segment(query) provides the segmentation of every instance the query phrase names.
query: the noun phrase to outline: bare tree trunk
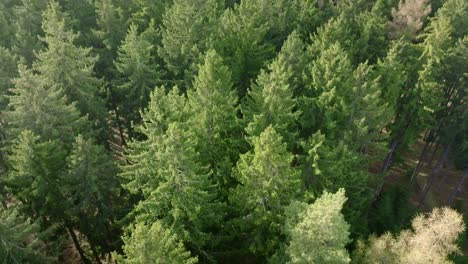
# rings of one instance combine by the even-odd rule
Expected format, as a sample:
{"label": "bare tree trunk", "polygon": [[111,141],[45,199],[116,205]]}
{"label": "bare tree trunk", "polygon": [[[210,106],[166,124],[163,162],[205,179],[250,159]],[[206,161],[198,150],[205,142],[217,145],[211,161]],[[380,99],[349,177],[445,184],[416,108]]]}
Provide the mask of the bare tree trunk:
{"label": "bare tree trunk", "polygon": [[91,264],[91,262],[85,255],[84,251],[81,247],[78,239],[71,226],[67,222],[66,227],[69,233],[72,238],[75,247],[79,253],[82,261],[86,264]]}
{"label": "bare tree trunk", "polygon": [[[397,146],[398,145],[398,141],[397,140],[393,140],[391,144],[390,150],[385,159],[384,162],[381,173],[383,175],[386,173],[389,168],[391,164],[391,162]],[[376,195],[379,195],[381,192],[383,188],[385,182],[384,180],[386,179],[383,179],[382,183],[377,190]]]}
{"label": "bare tree trunk", "polygon": [[423,188],[420,199],[418,207],[420,207],[424,205],[425,199],[430,188],[436,177],[439,173],[442,167],[442,165],[445,161],[448,155],[450,148],[450,144],[448,144],[445,148],[436,165],[433,169],[430,176],[426,182],[426,183]]}
{"label": "bare tree trunk", "polygon": [[418,163],[411,177],[410,182],[412,183],[414,179],[415,178],[417,177],[424,162],[424,159],[426,155],[430,141],[428,140],[424,146],[423,150],[422,150],[419,158]]}
{"label": "bare tree trunk", "polygon": [[440,141],[437,141],[436,145],[433,151],[429,161],[428,163],[428,167],[431,167],[435,156],[438,150],[440,145]]}
{"label": "bare tree trunk", "polygon": [[458,184],[456,189],[455,190],[450,196],[448,200],[448,205],[452,205],[454,201],[458,195],[460,193],[461,193],[465,181],[468,176],[468,165],[463,175]]}

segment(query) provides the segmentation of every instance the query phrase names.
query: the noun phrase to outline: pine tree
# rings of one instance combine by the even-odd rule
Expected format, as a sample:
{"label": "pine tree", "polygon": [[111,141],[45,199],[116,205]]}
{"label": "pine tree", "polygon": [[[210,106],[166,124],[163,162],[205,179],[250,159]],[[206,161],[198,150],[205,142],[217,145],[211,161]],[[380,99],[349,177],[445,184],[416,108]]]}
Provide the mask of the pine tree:
{"label": "pine tree", "polygon": [[183,244],[171,230],[164,227],[160,221],[157,221],[150,225],[146,225],[141,223],[136,224],[132,229],[131,236],[123,236],[124,245],[123,250],[125,254],[125,258],[121,256],[117,256],[116,259],[119,263],[130,264],[150,263],[165,264],[191,264],[198,263],[198,259],[195,257],[191,257],[190,252],[186,250]]}
{"label": "pine tree", "polygon": [[400,0],[398,5],[398,9],[392,8],[392,21],[388,21],[388,34],[389,38],[394,39],[399,39],[400,37],[404,37],[410,40],[415,40],[419,32],[423,26],[423,21],[426,16],[431,13],[431,6],[429,0]]}
{"label": "pine tree", "polygon": [[240,237],[247,245],[250,251],[264,257],[268,257],[277,249],[280,238],[282,226],[284,219],[284,209],[299,193],[301,186],[299,171],[292,167],[293,155],[287,151],[287,147],[282,138],[274,129],[271,125],[257,137],[253,139],[253,150],[241,156],[236,168],[236,173],[240,185],[233,191],[230,199],[239,212],[240,218],[238,222],[239,227],[246,236]]}
{"label": "pine tree", "polygon": [[42,76],[35,74],[23,65],[19,65],[19,78],[13,80],[15,86],[11,91],[12,95],[9,98],[9,110],[5,113],[5,117],[8,127],[8,134],[10,139],[14,139],[24,130],[30,130],[40,137],[43,141],[52,140],[58,140],[68,148],[74,137],[80,132],[89,133],[86,119],[81,117],[74,104],[67,105],[66,98],[63,94],[62,90],[55,86],[48,86]]}
{"label": "pine tree", "polygon": [[366,245],[361,241],[355,255],[356,263],[417,263],[451,263],[448,259],[449,255],[459,252],[456,243],[458,236],[465,228],[462,216],[452,209],[448,208],[435,208],[429,215],[420,215],[413,219],[412,224],[412,230],[405,230],[395,237],[390,232],[379,237],[371,237]]}
{"label": "pine tree", "polygon": [[289,256],[289,263],[350,263],[349,255],[345,247],[350,242],[349,235],[349,226],[341,213],[346,199],[344,190],[340,189],[335,194],[331,193],[325,192],[311,205],[301,205],[304,209],[298,212],[298,215],[288,219],[287,229],[290,237],[290,241],[286,251]]}
{"label": "pine tree", "polygon": [[[294,97],[294,93],[298,88],[300,80],[297,79],[301,74],[303,64],[301,59],[292,56],[293,49],[298,48],[300,49],[293,52],[300,52],[303,45],[296,33],[292,33],[284,45],[282,50],[277,57],[269,66],[267,71],[262,70],[256,81],[248,92],[248,96],[242,112],[247,123],[246,131],[250,137],[258,137],[270,124],[285,140],[290,148],[295,145],[296,129],[296,124],[300,114],[297,110],[296,101]],[[295,83],[298,86],[294,87]]]}
{"label": "pine tree", "polygon": [[123,205],[120,196],[120,187],[118,179],[116,177],[117,169],[113,162],[111,157],[102,146],[96,145],[79,135],[76,138],[66,162],[66,171],[62,175],[62,188],[68,200],[73,201],[73,206],[67,209],[66,213],[71,222],[86,236],[94,251],[98,245],[108,252],[113,249],[111,243],[118,239],[112,233],[114,227],[110,227]]}
{"label": "pine tree", "polygon": [[37,53],[37,61],[33,64],[33,69],[39,72],[46,82],[61,87],[67,97],[68,103],[77,101],[77,107],[80,111],[82,115],[88,114],[90,120],[96,128],[101,129],[105,128],[106,120],[105,122],[106,112],[103,102],[99,96],[100,89],[102,84],[100,80],[93,76],[93,68],[98,58],[91,56],[91,48],[82,48],[75,45],[74,42],[79,36],[66,28],[65,19],[65,14],[61,12],[58,2],[51,1],[48,5],[47,9],[44,14],[42,26],[45,33],[44,41],[47,45],[47,48]]}
{"label": "pine tree", "polygon": [[209,49],[209,40],[210,36],[215,29],[219,17],[223,7],[222,1],[216,0],[200,0],[196,1],[188,0],[174,0],[173,5],[165,12],[161,31],[162,39],[162,44],[158,49],[158,54],[164,61],[174,81],[184,81],[187,86],[191,81],[192,75],[195,71],[194,67],[202,61],[202,55]]}
{"label": "pine tree", "polygon": [[132,12],[131,17],[131,22],[135,23],[141,27],[146,27],[153,21],[158,27],[162,24],[164,15],[166,11],[170,8],[174,1],[175,0],[163,0],[159,1],[145,0],[133,0],[131,1],[134,6],[135,11]]}
{"label": "pine tree", "polygon": [[120,80],[116,90],[119,98],[119,111],[125,120],[130,136],[133,136],[133,130],[132,123],[138,123],[140,120],[139,110],[145,108],[149,100],[149,94],[158,84],[160,80],[155,60],[152,56],[153,45],[146,39],[143,33],[139,34],[138,29],[136,25],[131,25],[124,40],[119,48],[117,60],[115,63],[116,68],[120,76]]}

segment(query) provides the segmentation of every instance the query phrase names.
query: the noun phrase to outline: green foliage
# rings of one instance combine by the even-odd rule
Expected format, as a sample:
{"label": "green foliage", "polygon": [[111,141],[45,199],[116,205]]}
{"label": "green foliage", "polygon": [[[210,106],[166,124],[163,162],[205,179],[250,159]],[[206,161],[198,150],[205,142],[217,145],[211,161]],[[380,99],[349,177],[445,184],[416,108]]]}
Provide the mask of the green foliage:
{"label": "green foliage", "polygon": [[8,90],[12,88],[13,84],[13,78],[17,77],[18,73],[17,64],[19,59],[11,51],[5,48],[0,46],[0,111],[4,111],[8,103],[7,95],[9,95]]}
{"label": "green foliage", "polygon": [[300,112],[297,111],[296,101],[294,97],[294,93],[298,88],[298,84],[295,88],[293,85],[299,82],[298,78],[301,74],[303,63],[299,57],[303,44],[294,32],[285,43],[282,50],[277,57],[268,68],[268,71],[261,71],[256,81],[249,90],[242,112],[247,125],[246,130],[250,137],[257,137],[270,125],[283,137],[290,147],[294,145],[295,141],[296,127]]}
{"label": "green foliage", "polygon": [[161,32],[162,40],[162,44],[158,49],[158,54],[164,61],[175,82],[182,81],[187,85],[191,82],[192,75],[195,71],[194,67],[201,62],[203,54],[207,51],[210,46],[210,35],[215,31],[219,16],[221,15],[223,4],[218,0],[200,0],[196,1],[188,0],[174,0],[173,4],[164,14]]}
{"label": "green foliage", "polygon": [[253,150],[241,156],[236,168],[236,175],[240,184],[237,188],[233,190],[230,200],[236,207],[239,213],[240,217],[236,222],[246,236],[242,238],[251,252],[265,256],[269,256],[275,251],[278,245],[284,220],[284,209],[299,193],[301,188],[299,172],[296,168],[291,167],[294,156],[287,151],[287,147],[282,138],[271,125],[257,137],[253,138]]}
{"label": "green foliage", "polygon": [[43,44],[41,43],[40,38],[44,33],[41,27],[42,13],[46,10],[48,1],[46,0],[33,1],[29,0],[21,0],[21,5],[17,5],[13,7],[14,18],[13,29],[15,37],[13,43],[12,50],[17,54],[25,59],[26,64],[30,66],[36,57],[35,51],[36,52],[43,48]]}
{"label": "green foliage", "polygon": [[139,110],[145,108],[149,100],[149,93],[160,83],[160,78],[155,59],[152,55],[152,50],[154,47],[145,37],[144,33],[139,34],[137,26],[132,24],[129,29],[125,38],[119,48],[117,60],[115,63],[116,68],[121,78],[117,87],[116,92],[119,98],[119,111],[125,120],[130,135],[133,135],[132,123],[138,123],[140,120]]}
{"label": "green foliage", "polygon": [[188,91],[188,102],[190,109],[190,114],[189,125],[193,130],[196,141],[196,149],[200,154],[200,161],[211,169],[217,182],[226,188],[232,181],[229,176],[231,168],[237,157],[242,142],[239,134],[241,130],[237,116],[237,95],[233,88],[231,81],[231,73],[228,68],[224,65],[221,58],[213,49],[207,52],[203,65],[199,65],[198,74],[193,84],[193,89]]}
{"label": "green foliage", "polygon": [[[106,244],[118,240],[111,231],[119,226],[111,226],[115,216],[119,213],[119,203],[123,202],[120,197],[120,188],[119,181],[116,177],[117,169],[110,156],[105,149],[101,146],[93,144],[90,140],[86,140],[81,135],[76,137],[71,153],[68,156],[66,162],[67,165],[66,172],[62,174],[62,187],[68,201],[73,201],[73,206],[68,207],[66,211],[67,218],[71,220],[88,239],[88,241],[94,245],[102,245],[111,246]],[[113,241],[107,241],[110,237]],[[107,247],[106,251],[111,251]]]}
{"label": "green foliage", "polygon": [[244,96],[250,81],[256,76],[266,61],[274,57],[274,45],[266,41],[267,34],[273,26],[274,15],[270,1],[261,1],[245,0],[236,5],[231,9],[226,9],[220,19],[220,25],[217,32],[214,45],[217,51],[222,55],[232,72],[232,81],[237,88],[240,96]]}
{"label": "green foliage", "polygon": [[11,153],[8,157],[8,161],[11,169],[8,173],[6,181],[7,185],[15,196],[24,204],[24,209],[30,216],[47,216],[52,221],[58,221],[62,220],[63,213],[69,205],[67,200],[65,200],[61,190],[62,184],[60,180],[60,174],[61,170],[64,166],[66,153],[56,142],[52,141],[41,142],[39,137],[29,130],[24,130],[12,144]]}
{"label": "green foliage", "polygon": [[72,142],[76,134],[80,132],[88,133],[86,119],[80,116],[75,104],[67,105],[62,89],[55,85],[50,86],[41,76],[34,73],[23,65],[19,65],[19,78],[13,80],[15,86],[11,91],[12,95],[9,98],[9,109],[5,114],[6,120],[9,127],[8,132],[10,140],[15,138],[24,130],[29,130],[41,137],[42,140],[57,140],[66,145]]}
{"label": "green foliage", "polygon": [[42,27],[45,33],[43,40],[46,44],[47,48],[37,53],[37,59],[32,68],[40,74],[48,84],[52,84],[62,88],[67,98],[67,102],[75,102],[82,115],[89,115],[90,120],[96,128],[103,129],[106,123],[105,119],[107,112],[104,107],[102,99],[99,96],[101,81],[94,76],[94,65],[98,58],[91,55],[91,48],[84,48],[76,46],[74,42],[79,35],[67,29],[65,21],[66,15],[60,11],[60,7],[57,2],[51,1],[44,13]]}
{"label": "green foliage", "polygon": [[126,257],[116,255],[116,259],[119,263],[132,264],[148,263],[167,264],[191,264],[198,263],[198,259],[191,256],[190,252],[186,250],[182,242],[172,233],[170,229],[164,227],[159,220],[150,225],[146,225],[141,223],[136,224],[133,228],[130,236],[124,236],[123,239],[125,244],[123,248]]}
{"label": "green foliage", "polygon": [[340,189],[335,194],[324,192],[312,205],[303,205],[295,208],[303,207],[303,209],[297,212],[298,215],[288,220],[287,231],[289,233],[290,241],[286,250],[289,259],[288,263],[350,263],[350,258],[345,246],[350,242],[349,235],[349,226],[341,213],[343,207],[346,200],[344,189]]}
{"label": "green foliage", "polygon": [[305,169],[304,177],[309,187],[315,194],[319,194],[325,190],[334,192],[341,188],[346,188],[348,200],[343,212],[347,220],[351,226],[351,234],[355,236],[367,234],[367,214],[372,195],[368,186],[371,176],[367,170],[367,163],[363,157],[349,148],[344,142],[334,143],[325,139],[324,135],[319,132],[312,136],[310,140],[309,155],[307,159],[308,165],[311,169]]}
{"label": "green foliage", "polygon": [[0,261],[3,263],[19,264],[24,263],[37,264],[50,263],[56,260],[53,256],[47,255],[48,251],[47,248],[51,246],[45,241],[47,238],[45,233],[40,233],[38,224],[28,219],[23,219],[15,210],[0,210]]}
{"label": "green foliage", "polygon": [[394,233],[400,232],[401,230],[410,226],[410,221],[414,212],[409,203],[410,191],[400,186],[396,186],[382,193],[374,203],[372,209],[369,213],[369,227],[372,232],[380,235],[388,231]]}

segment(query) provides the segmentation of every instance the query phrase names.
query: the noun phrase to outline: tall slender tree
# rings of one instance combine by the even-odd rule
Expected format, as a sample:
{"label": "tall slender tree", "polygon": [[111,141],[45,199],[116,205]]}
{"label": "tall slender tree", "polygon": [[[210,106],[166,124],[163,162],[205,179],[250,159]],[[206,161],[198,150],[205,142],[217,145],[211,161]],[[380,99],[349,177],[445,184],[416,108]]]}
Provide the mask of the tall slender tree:
{"label": "tall slender tree", "polygon": [[272,126],[268,126],[259,136],[253,139],[253,150],[242,155],[237,165],[236,172],[240,185],[232,191],[231,200],[238,211],[240,217],[237,223],[242,231],[242,240],[250,251],[264,257],[270,257],[278,248],[285,218],[283,209],[300,193],[301,185],[299,171],[292,167],[293,155],[287,151],[287,147],[282,138]]}
{"label": "tall slender tree", "polygon": [[189,124],[193,131],[196,138],[196,149],[200,154],[201,162],[210,168],[214,174],[216,182],[227,188],[233,181],[230,177],[230,171],[237,158],[237,154],[242,147],[242,133],[239,121],[237,117],[237,94],[233,88],[231,80],[231,73],[226,65],[224,65],[222,59],[214,50],[209,50],[205,56],[204,64],[199,65],[198,74],[193,84],[193,89],[188,90],[188,102],[191,113]]}
{"label": "tall slender tree", "polygon": [[119,99],[118,102],[119,111],[126,124],[127,130],[132,137],[133,131],[132,123],[138,123],[140,119],[139,111],[147,106],[149,99],[150,92],[160,83],[160,75],[157,70],[157,66],[151,50],[155,48],[145,37],[144,33],[138,33],[138,27],[132,23],[125,38],[119,48],[118,55],[115,65],[120,76],[120,80],[116,90]]}
{"label": "tall slender tree", "polygon": [[37,53],[37,59],[32,68],[39,73],[47,83],[56,85],[64,90],[68,102],[75,102],[82,115],[88,115],[95,128],[103,130],[106,126],[106,110],[104,106],[103,101],[100,97],[102,82],[94,76],[93,69],[98,58],[91,55],[91,48],[84,48],[76,46],[74,43],[78,36],[77,34],[67,28],[65,14],[61,12],[59,4],[52,0],[48,5],[47,9],[44,13],[42,27],[45,33],[44,41],[47,46],[47,48]]}

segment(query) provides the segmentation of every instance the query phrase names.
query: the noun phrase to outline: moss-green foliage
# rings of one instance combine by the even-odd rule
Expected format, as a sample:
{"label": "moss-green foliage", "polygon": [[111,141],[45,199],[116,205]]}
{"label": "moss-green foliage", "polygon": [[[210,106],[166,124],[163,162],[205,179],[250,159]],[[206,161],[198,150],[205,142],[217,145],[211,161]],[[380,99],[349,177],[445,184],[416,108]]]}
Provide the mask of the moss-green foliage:
{"label": "moss-green foliage", "polygon": [[[5,233],[18,248],[7,250],[27,264],[37,254],[55,256],[50,249],[63,240],[75,247],[83,264],[123,262],[127,263],[348,263],[351,259],[358,263],[445,263],[447,255],[455,253],[453,245],[461,225],[459,217],[447,210],[436,210],[431,217],[417,217],[408,229],[413,210],[407,200],[418,195],[408,186],[386,188],[401,179],[394,166],[414,164],[413,147],[425,133],[430,155],[436,147],[450,150],[443,169],[466,168],[468,150],[467,29],[468,3],[462,0],[84,0],[2,0],[0,4],[0,205],[7,209],[0,217],[0,240]],[[56,228],[49,237],[41,235],[52,227]],[[438,236],[430,235],[441,230],[452,232]],[[349,253],[357,247],[357,253],[350,259]],[[69,248],[60,259],[68,259]]]}

